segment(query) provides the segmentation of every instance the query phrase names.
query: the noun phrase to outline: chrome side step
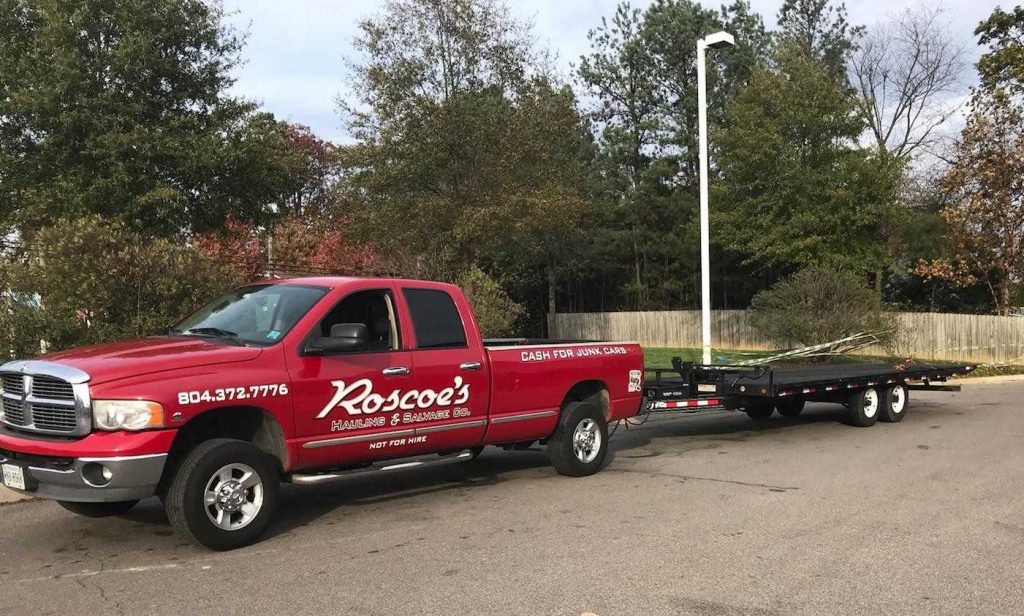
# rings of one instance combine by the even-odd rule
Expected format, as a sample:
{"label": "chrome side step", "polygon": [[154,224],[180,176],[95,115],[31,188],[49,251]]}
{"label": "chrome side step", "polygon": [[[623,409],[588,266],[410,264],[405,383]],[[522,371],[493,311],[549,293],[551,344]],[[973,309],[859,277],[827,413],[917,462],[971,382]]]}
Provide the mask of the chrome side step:
{"label": "chrome side step", "polygon": [[307,474],[303,473],[293,473],[287,478],[293,483],[303,485],[313,485],[356,476],[385,473],[416,468],[423,468],[440,466],[472,460],[474,456],[472,450],[464,450],[457,453],[445,456],[434,454],[419,457],[377,462],[369,466],[352,469],[331,472]]}

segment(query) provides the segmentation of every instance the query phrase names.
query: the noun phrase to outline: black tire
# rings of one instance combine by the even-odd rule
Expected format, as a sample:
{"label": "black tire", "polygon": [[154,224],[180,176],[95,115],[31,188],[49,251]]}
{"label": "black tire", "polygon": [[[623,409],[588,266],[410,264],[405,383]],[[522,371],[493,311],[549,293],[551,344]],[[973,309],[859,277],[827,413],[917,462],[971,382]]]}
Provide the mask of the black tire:
{"label": "black tire", "polygon": [[[265,532],[271,521],[279,500],[280,478],[277,460],[247,442],[233,439],[213,439],[199,444],[187,454],[175,471],[165,501],[167,514],[173,528],[185,539],[215,550],[231,550],[254,543]],[[226,504],[205,505],[204,498],[207,488],[214,488],[218,494],[223,494],[219,488],[226,488]],[[246,477],[243,467],[247,467],[255,473],[263,501],[257,506],[257,487],[244,487],[239,481]],[[217,525],[211,517],[218,512],[227,525],[240,524],[237,529],[226,529]],[[247,504],[256,510],[249,515],[243,510]],[[227,511],[240,506],[241,510]],[[226,475],[227,481],[220,479]]]}
{"label": "black tire", "polygon": [[[583,402],[571,402],[564,407],[555,430],[547,442],[547,452],[553,466],[559,474],[576,477],[592,475],[599,470],[607,454],[609,440],[606,419],[599,409],[591,403]],[[577,450],[577,437],[582,439]]]}
{"label": "black tire", "polygon": [[879,417],[881,408],[883,404],[882,396],[875,388],[869,388],[853,394],[848,402],[850,422],[853,426],[864,427],[869,427],[875,424]]}
{"label": "black tire", "polygon": [[799,416],[802,412],[805,406],[805,399],[798,397],[785,397],[779,399],[776,404],[777,411],[783,416],[789,418],[793,418]]}
{"label": "black tire", "polygon": [[768,420],[773,414],[776,406],[772,400],[762,400],[758,399],[749,401],[744,410],[749,417],[757,421],[761,421]]}
{"label": "black tire", "polygon": [[139,501],[137,500],[130,500],[128,501],[102,502],[78,502],[58,501],[58,504],[66,510],[78,515],[91,518],[100,518],[123,515],[132,509]]}
{"label": "black tire", "polygon": [[905,384],[898,383],[886,389],[882,399],[882,403],[878,420],[893,423],[902,421],[906,414],[907,407],[909,404],[909,391]]}

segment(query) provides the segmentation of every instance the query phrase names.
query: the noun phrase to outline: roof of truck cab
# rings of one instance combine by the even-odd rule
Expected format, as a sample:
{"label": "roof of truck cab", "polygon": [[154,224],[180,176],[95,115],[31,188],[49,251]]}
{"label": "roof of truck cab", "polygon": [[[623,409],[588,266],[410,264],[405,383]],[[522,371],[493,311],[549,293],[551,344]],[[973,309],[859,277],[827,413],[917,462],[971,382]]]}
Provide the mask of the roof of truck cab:
{"label": "roof of truck cab", "polygon": [[388,277],[363,277],[341,276],[312,276],[308,277],[295,277],[264,279],[256,280],[253,284],[301,284],[334,288],[355,282],[364,281],[378,281],[391,283],[444,286],[454,286],[447,283],[416,279]]}

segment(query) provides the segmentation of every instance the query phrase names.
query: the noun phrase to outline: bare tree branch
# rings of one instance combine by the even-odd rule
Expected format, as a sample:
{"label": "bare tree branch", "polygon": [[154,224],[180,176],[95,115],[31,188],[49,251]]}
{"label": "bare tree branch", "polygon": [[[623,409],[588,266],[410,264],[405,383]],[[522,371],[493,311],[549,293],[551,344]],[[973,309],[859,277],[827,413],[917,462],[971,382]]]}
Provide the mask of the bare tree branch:
{"label": "bare tree branch", "polygon": [[903,11],[890,23],[869,32],[852,59],[852,81],[859,93],[861,111],[865,116],[878,147],[897,157],[910,157],[918,148],[927,147],[937,139],[937,130],[960,108],[955,96],[963,87],[963,76],[968,64],[965,51],[950,34],[948,23],[942,20],[943,9],[922,5]]}

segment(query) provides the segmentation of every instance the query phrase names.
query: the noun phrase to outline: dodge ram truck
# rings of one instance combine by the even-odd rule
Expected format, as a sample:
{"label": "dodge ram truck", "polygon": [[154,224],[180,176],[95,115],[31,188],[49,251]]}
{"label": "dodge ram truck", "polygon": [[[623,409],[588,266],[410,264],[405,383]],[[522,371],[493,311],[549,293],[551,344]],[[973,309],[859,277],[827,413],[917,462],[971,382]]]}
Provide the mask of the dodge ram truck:
{"label": "dodge ram truck", "polygon": [[608,449],[608,423],[637,414],[642,404],[643,352],[635,343],[514,340],[482,340],[470,303],[456,285],[401,279],[321,277],[258,282],[223,295],[158,336],[70,350],[1,365],[0,458],[3,485],[21,493],[54,500],[73,513],[94,517],[124,514],[142,499],[159,496],[174,529],[187,539],[213,549],[231,549],[251,544],[265,532],[277,508],[281,481],[312,484],[366,472],[378,472],[473,459],[486,444],[512,449],[543,443],[557,473],[580,477],[599,471]]}

